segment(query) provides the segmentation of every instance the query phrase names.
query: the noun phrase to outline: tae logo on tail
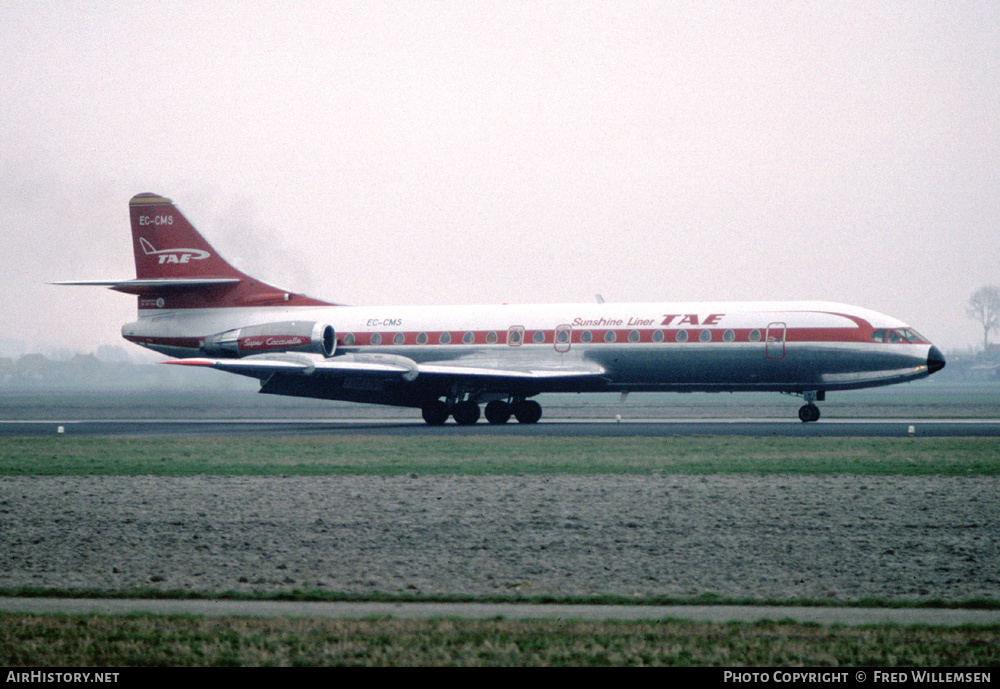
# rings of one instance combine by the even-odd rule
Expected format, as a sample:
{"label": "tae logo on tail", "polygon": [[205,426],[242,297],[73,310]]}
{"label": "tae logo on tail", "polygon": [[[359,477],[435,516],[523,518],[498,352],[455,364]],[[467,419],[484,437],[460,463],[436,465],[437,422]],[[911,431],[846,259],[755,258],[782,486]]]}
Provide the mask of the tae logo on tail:
{"label": "tae logo on tail", "polygon": [[150,242],[144,238],[138,239],[146,256],[158,256],[158,264],[173,264],[188,263],[192,260],[202,260],[206,259],[210,256],[209,252],[200,249],[180,248],[160,250],[156,250]]}

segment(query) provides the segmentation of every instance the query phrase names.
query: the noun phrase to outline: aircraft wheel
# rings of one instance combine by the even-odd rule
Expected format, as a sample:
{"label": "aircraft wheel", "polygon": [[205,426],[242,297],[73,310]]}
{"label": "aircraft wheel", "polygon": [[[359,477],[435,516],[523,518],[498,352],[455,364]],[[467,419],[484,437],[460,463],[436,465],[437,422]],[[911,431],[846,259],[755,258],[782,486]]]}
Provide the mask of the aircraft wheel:
{"label": "aircraft wheel", "polygon": [[510,419],[512,412],[509,404],[501,400],[493,400],[488,403],[485,408],[485,417],[490,424],[505,424]]}
{"label": "aircraft wheel", "polygon": [[799,411],[799,417],[802,422],[816,422],[820,417],[820,411],[818,407],[812,404],[808,404],[801,407]]}
{"label": "aircraft wheel", "polygon": [[538,402],[531,400],[527,400],[519,403],[515,404],[513,412],[519,423],[527,424],[533,424],[538,422],[542,415],[542,408]]}
{"label": "aircraft wheel", "polygon": [[448,418],[449,412],[447,405],[442,400],[433,400],[422,406],[422,416],[425,422],[429,425],[435,426],[444,424]]}
{"label": "aircraft wheel", "polygon": [[474,402],[468,400],[455,404],[452,415],[458,425],[473,425],[480,419],[480,406]]}

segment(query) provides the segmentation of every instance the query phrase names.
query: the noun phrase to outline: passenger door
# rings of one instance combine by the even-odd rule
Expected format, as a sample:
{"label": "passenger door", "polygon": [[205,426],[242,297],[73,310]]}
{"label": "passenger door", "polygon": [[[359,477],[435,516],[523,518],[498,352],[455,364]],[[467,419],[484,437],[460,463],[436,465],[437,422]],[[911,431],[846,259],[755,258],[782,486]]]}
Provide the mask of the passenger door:
{"label": "passenger door", "polygon": [[768,325],[765,335],[765,353],[767,359],[778,360],[783,359],[785,355],[786,324],[782,322],[773,322]]}

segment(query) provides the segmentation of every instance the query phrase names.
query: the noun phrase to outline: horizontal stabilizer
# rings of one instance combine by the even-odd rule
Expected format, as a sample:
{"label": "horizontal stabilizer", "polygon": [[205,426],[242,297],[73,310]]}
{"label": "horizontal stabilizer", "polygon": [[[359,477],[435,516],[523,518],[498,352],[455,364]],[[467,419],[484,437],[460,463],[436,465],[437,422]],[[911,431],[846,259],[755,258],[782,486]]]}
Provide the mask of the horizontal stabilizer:
{"label": "horizontal stabilizer", "polygon": [[103,286],[120,292],[137,295],[158,292],[189,289],[196,289],[236,284],[241,281],[237,278],[152,278],[148,279],[66,281],[51,283],[51,284],[63,286]]}

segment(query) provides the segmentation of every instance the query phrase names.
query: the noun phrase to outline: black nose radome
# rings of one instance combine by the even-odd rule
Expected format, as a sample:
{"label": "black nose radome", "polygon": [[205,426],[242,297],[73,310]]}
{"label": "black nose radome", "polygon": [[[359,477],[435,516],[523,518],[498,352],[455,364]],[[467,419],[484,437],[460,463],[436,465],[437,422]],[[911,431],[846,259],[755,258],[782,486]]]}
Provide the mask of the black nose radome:
{"label": "black nose radome", "polygon": [[946,363],[944,356],[936,346],[932,346],[929,351],[927,360],[928,370],[929,373],[933,373],[945,367]]}

